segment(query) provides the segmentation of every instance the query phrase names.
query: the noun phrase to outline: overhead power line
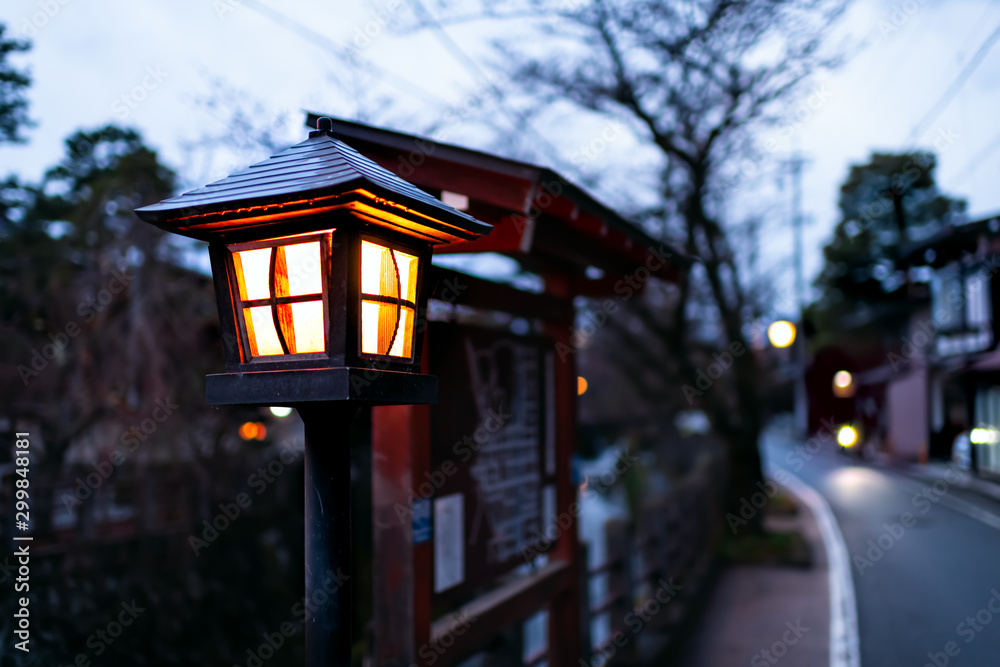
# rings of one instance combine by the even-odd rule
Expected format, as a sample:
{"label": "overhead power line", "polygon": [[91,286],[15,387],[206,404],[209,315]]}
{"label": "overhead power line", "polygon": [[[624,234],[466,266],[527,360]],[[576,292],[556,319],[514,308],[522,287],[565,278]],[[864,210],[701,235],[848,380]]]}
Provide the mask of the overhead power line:
{"label": "overhead power line", "polygon": [[[332,40],[302,23],[256,0],[242,0],[242,4],[262,16],[288,30],[346,62],[350,62],[356,58],[360,60],[360,56],[350,52]],[[381,78],[392,81],[397,86],[405,89],[411,94],[435,105],[447,104],[446,100],[414,84],[404,77],[398,75],[366,59],[364,65],[376,71]]]}
{"label": "overhead power line", "polygon": [[929,129],[929,125],[945,109],[982,61],[1000,37],[1000,26],[996,27],[966,64],[950,86],[918,123],[914,127],[905,143],[911,145]]}
{"label": "overhead power line", "polygon": [[988,145],[968,162],[960,173],[958,180],[961,181],[970,176],[982,166],[988,157],[1000,147],[1000,134],[998,134]]}
{"label": "overhead power line", "polygon": [[532,136],[535,141],[544,148],[548,155],[549,160],[564,169],[568,168],[575,172],[575,168],[568,165],[560,156],[559,149],[544,136],[532,127],[528,118],[514,111],[504,104],[504,92],[495,87],[487,74],[470,55],[465,52],[462,48],[448,33],[442,24],[426,7],[421,0],[413,0],[413,6],[425,24],[431,29],[438,40],[457,62],[476,79],[486,81],[496,96],[499,109],[508,119],[514,129],[522,129]]}
{"label": "overhead power line", "polygon": [[[243,0],[242,4],[272,22],[298,35],[304,39],[348,63],[360,59],[360,55],[348,51],[329,38],[293,18],[266,5],[258,0]],[[475,78],[487,81],[496,93],[499,103],[502,98],[502,91],[493,87],[488,76],[470,56],[464,52],[420,1],[415,3],[425,23],[432,28],[436,37],[463,68],[472,73]],[[448,101],[414,84],[408,79],[365,59],[363,65],[375,71],[383,79],[435,106],[449,105]],[[515,127],[522,127],[541,145],[550,153],[550,159],[565,167],[565,163],[559,158],[557,149],[544,137],[530,126],[527,119],[515,115],[501,103],[501,112],[511,120]],[[344,87],[338,78],[337,83]]]}

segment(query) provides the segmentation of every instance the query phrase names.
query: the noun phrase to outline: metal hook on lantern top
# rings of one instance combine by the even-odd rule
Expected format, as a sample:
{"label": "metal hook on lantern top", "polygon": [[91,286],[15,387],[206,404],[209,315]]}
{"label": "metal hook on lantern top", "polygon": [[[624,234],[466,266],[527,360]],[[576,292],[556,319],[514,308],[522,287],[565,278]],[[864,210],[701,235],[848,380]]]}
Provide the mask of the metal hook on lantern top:
{"label": "metal hook on lantern top", "polygon": [[316,120],[316,130],[309,133],[309,137],[312,138],[319,136],[324,136],[332,134],[333,130],[333,121],[330,117],[322,116]]}

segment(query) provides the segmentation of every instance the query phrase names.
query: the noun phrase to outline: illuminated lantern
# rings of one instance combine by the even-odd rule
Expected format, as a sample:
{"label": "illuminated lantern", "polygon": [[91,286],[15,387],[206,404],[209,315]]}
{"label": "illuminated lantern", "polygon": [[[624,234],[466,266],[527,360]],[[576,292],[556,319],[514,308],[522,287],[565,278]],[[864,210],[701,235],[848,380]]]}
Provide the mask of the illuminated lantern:
{"label": "illuminated lantern", "polygon": [[[321,118],[308,139],[225,179],[135,211],[141,219],[175,233],[208,242],[225,350],[226,372],[207,377],[207,403],[295,407],[304,420],[306,599],[315,600],[328,590],[327,572],[351,573],[351,535],[349,430],[357,402],[372,404],[408,404],[437,402],[437,377],[420,375],[420,354],[427,289],[422,279],[434,247],[474,239],[492,228],[420,190],[356,152],[333,135],[331,119]],[[305,628],[307,667],[351,664],[351,613],[349,589],[342,587]],[[245,440],[266,438],[263,424],[246,422],[238,432]]]}
{"label": "illuminated lantern", "polygon": [[436,378],[419,375],[422,326],[426,302],[423,276],[434,247],[475,238],[489,232],[491,227],[423,192],[355,151],[331,134],[332,122],[324,118],[307,140],[215,183],[135,211],[139,217],[168,231],[209,242],[225,348],[226,372],[208,377],[207,394],[209,404],[287,405],[321,401],[361,401],[386,404],[434,403],[437,393]]}

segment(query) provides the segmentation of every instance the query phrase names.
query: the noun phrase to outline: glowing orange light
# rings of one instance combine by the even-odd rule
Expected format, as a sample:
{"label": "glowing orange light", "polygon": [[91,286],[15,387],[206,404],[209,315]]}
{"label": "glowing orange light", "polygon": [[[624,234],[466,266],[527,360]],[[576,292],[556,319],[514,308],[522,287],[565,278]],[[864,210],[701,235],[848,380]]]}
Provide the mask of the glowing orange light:
{"label": "glowing orange light", "polygon": [[583,395],[587,391],[589,384],[587,380],[582,376],[578,376],[577,381],[578,379],[578,385],[577,389],[578,391],[578,395]]}
{"label": "glowing orange light", "polygon": [[242,439],[249,441],[257,438],[258,434],[258,424],[253,422],[246,422],[239,428],[239,434]]}
{"label": "glowing orange light", "polygon": [[270,297],[269,281],[270,259],[273,248],[262,248],[244,251],[234,253],[234,259],[240,286],[241,298],[247,300],[265,299]]}
{"label": "glowing orange light", "polygon": [[265,426],[262,422],[258,422],[254,424],[256,428],[255,439],[261,441],[265,439],[267,431]]}
{"label": "glowing orange light", "polygon": [[417,257],[412,255],[367,241],[361,241],[361,350],[363,354],[385,355],[406,358],[412,357],[412,344],[416,305]]}
{"label": "glowing orange light", "polygon": [[832,388],[835,396],[843,398],[848,398],[853,396],[855,392],[855,387],[851,373],[844,371],[839,371],[833,376]]}
{"label": "glowing orange light", "polygon": [[233,260],[251,356],[269,356],[321,352],[325,351],[325,315],[322,298],[323,282],[323,244],[318,239],[259,248],[233,251]]}

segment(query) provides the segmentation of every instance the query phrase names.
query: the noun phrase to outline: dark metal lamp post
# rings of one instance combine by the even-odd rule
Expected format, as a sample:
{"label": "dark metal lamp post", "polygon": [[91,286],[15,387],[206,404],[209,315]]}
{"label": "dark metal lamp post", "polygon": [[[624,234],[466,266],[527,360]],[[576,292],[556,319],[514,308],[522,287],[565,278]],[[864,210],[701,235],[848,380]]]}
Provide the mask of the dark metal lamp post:
{"label": "dark metal lamp post", "polygon": [[[476,238],[492,228],[420,190],[356,152],[331,134],[332,122],[324,117],[305,141],[215,183],[135,211],[141,219],[171,232],[208,242],[225,348],[225,373],[207,376],[206,396],[210,405],[272,405],[296,407],[305,423],[306,594],[309,599],[329,585],[329,571],[350,575],[350,473],[348,439],[351,418],[360,404],[412,404],[437,402],[437,377],[420,374],[420,356],[427,291],[422,280],[434,247]],[[307,666],[349,665],[351,640],[349,587],[343,586],[306,625]]]}

